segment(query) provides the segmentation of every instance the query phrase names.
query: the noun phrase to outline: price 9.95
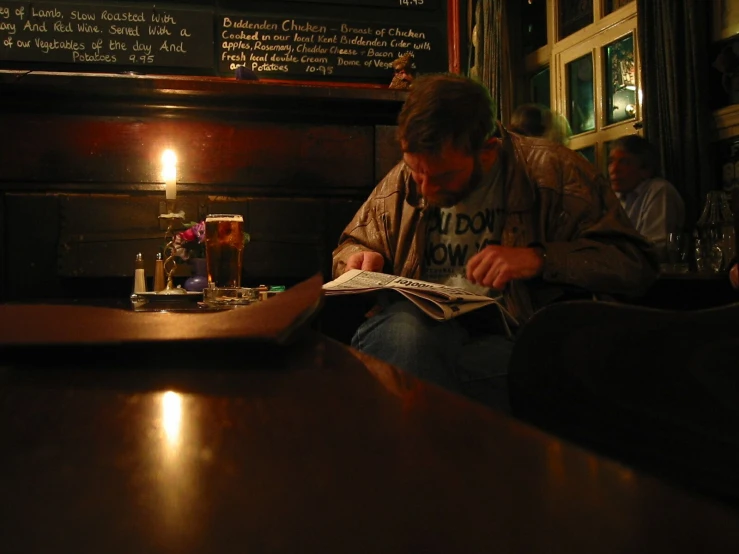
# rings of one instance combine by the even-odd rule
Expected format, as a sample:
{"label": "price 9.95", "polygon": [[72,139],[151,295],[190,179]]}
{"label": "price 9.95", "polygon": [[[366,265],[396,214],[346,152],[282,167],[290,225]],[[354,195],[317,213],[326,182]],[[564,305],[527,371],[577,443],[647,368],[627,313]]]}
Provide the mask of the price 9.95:
{"label": "price 9.95", "polygon": [[154,54],[144,55],[129,55],[129,61],[133,64],[150,64],[154,63]]}

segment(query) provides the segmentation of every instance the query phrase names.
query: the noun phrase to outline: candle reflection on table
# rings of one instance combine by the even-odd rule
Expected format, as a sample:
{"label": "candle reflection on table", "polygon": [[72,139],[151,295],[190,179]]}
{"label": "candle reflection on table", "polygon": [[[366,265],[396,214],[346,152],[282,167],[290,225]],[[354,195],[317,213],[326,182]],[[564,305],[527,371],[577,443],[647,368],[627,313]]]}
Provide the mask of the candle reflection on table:
{"label": "candle reflection on table", "polygon": [[167,441],[170,448],[175,449],[179,443],[182,415],[182,399],[181,395],[172,391],[167,391],[162,396],[162,417],[164,430]]}
{"label": "candle reflection on table", "polygon": [[198,521],[202,515],[198,513],[197,497],[200,492],[197,488],[197,473],[202,469],[192,455],[199,450],[197,445],[192,442],[194,438],[188,417],[188,406],[192,407],[193,398],[173,391],[167,391],[155,396],[159,405],[157,415],[159,432],[153,435],[156,445],[152,448],[154,465],[153,470],[158,490],[159,501],[154,503],[159,507],[158,519],[161,523],[159,530],[162,539],[171,545],[180,546],[200,539]]}

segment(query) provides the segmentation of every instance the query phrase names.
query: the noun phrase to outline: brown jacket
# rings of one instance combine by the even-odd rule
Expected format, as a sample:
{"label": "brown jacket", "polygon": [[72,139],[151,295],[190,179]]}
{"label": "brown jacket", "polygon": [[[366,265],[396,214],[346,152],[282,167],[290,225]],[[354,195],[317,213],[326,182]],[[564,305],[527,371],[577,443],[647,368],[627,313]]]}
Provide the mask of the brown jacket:
{"label": "brown jacket", "polygon": [[[504,220],[501,245],[522,247],[538,245],[546,251],[542,275],[531,280],[510,282],[503,292],[510,311],[521,321],[528,319],[537,309],[574,291],[631,296],[641,295],[656,277],[656,264],[647,242],[633,227],[604,177],[582,156],[566,147],[540,139],[525,137],[504,131],[499,159],[505,180],[502,216]],[[333,256],[333,277],[343,274],[347,258],[357,251],[370,250],[381,253],[385,259],[384,272],[420,279],[428,216],[434,208],[425,206],[406,165],[401,161],[380,182],[343,232]]]}

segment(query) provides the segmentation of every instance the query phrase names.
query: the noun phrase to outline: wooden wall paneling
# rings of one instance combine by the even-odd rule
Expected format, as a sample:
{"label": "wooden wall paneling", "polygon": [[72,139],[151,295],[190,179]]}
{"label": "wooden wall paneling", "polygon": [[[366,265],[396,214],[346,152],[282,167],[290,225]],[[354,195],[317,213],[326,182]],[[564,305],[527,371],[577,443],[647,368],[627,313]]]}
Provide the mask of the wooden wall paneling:
{"label": "wooden wall paneling", "polygon": [[256,279],[285,279],[290,284],[303,280],[322,270],[325,260],[325,252],[323,248],[324,222],[322,215],[322,200],[306,198],[278,199],[255,198],[250,200],[249,218],[255,238],[254,248],[244,256],[244,260],[250,267],[245,271],[247,275],[254,275]]}
{"label": "wooden wall paneling", "polygon": [[330,271],[332,262],[331,254],[338,245],[340,235],[349,223],[365,200],[366,194],[364,197],[355,199],[332,199],[326,202],[326,249],[328,253],[328,268],[329,272],[327,277],[331,277]]}
{"label": "wooden wall paneling", "polygon": [[396,89],[339,88],[335,86],[316,83],[298,85],[274,84],[208,77],[180,77],[156,75],[130,75],[112,74],[100,75],[77,73],[60,75],[54,73],[0,70],[0,93],[5,101],[0,106],[0,113],[95,115],[123,117],[147,117],[156,116],[175,119],[216,119],[231,122],[239,121],[268,122],[289,124],[298,122],[315,125],[368,125],[393,123],[407,92]]}
{"label": "wooden wall paneling", "polygon": [[375,171],[376,181],[379,182],[402,158],[402,151],[396,138],[397,126],[378,125],[375,130]]}
{"label": "wooden wall paneling", "polygon": [[20,114],[0,115],[0,125],[13,131],[14,141],[0,152],[0,167],[4,168],[0,180],[7,182],[42,183],[44,187],[68,187],[85,183],[90,188],[113,190],[156,190],[161,182],[161,154],[167,148],[174,149],[178,157],[178,191],[199,190],[207,186],[219,187],[219,192],[238,191],[267,191],[278,194],[342,192],[364,187],[373,179],[373,128],[369,126],[337,126],[283,125],[263,123],[121,118],[117,117],[70,117],[58,115]]}
{"label": "wooden wall paneling", "polygon": [[245,286],[272,285],[283,285],[290,286],[302,281],[317,273],[324,274],[321,267],[321,259],[323,255],[316,243],[281,242],[275,241],[268,242],[256,241],[247,246],[244,253],[242,282]]}
{"label": "wooden wall paneling", "polygon": [[48,298],[63,296],[62,286],[57,277],[57,251],[59,240],[59,202],[57,196],[42,194],[6,194],[5,199],[5,261],[7,272],[5,299]]}
{"label": "wooden wall paneling", "polygon": [[[133,275],[133,266],[136,253],[143,253],[147,275],[153,275],[155,255],[164,249],[166,227],[158,217],[162,210],[163,196],[93,195],[59,195],[59,221],[58,274],[62,277],[129,277]],[[185,212],[185,222],[199,219],[199,205],[205,200],[194,196],[179,196],[174,210]],[[188,273],[184,268],[179,274]]]}

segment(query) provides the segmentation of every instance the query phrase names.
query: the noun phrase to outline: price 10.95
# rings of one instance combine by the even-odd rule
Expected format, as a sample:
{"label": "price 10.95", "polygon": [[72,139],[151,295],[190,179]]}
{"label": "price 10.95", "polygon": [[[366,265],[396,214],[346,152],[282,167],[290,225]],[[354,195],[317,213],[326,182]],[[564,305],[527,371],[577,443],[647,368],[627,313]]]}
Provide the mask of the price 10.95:
{"label": "price 10.95", "polygon": [[334,69],[332,66],[312,65],[308,65],[305,69],[305,73],[319,73],[323,75],[329,75],[333,74]]}

